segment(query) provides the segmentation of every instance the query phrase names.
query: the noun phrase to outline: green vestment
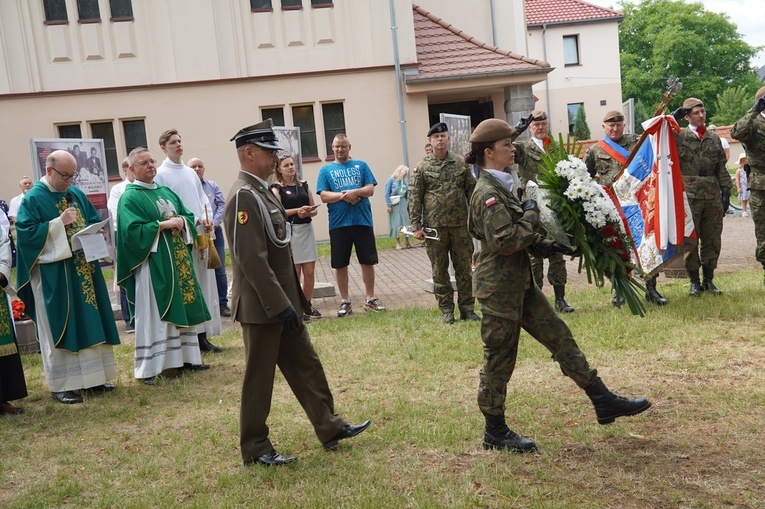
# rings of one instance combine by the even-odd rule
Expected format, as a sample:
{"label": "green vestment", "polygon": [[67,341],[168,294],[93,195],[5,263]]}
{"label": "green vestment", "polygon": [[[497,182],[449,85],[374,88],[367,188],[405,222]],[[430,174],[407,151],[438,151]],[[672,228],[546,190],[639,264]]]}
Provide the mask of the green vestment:
{"label": "green vestment", "polygon": [[[25,304],[26,314],[36,321],[36,307],[45,306],[53,342],[56,348],[76,352],[100,344],[118,345],[120,341],[116,326],[110,297],[98,261],[87,262],[82,249],[74,250],[71,257],[53,263],[37,263],[49,236],[49,222],[59,217],[67,207],[66,195],[70,193],[77,212],[75,221],[66,227],[67,238],[71,247],[71,236],[89,225],[102,221],[98,213],[82,191],[72,185],[67,192],[52,192],[43,181],[38,181],[25,196],[24,205],[19,209],[16,223],[17,239],[17,279],[18,295]],[[31,273],[35,265],[39,265],[44,302],[34,302],[31,281]]]}
{"label": "green vestment", "polygon": [[119,218],[117,236],[118,284],[126,289],[131,318],[134,319],[136,299],[142,296],[136,294],[136,271],[144,262],[148,261],[153,289],[161,320],[179,327],[188,327],[209,321],[211,317],[195,275],[190,248],[184,241],[183,233],[174,236],[170,230],[160,230],[160,222],[178,215],[186,219],[186,228],[196,237],[195,216],[185,207],[178,196],[167,187],[158,185],[154,190],[138,184],[129,184],[119,201],[117,216]]}

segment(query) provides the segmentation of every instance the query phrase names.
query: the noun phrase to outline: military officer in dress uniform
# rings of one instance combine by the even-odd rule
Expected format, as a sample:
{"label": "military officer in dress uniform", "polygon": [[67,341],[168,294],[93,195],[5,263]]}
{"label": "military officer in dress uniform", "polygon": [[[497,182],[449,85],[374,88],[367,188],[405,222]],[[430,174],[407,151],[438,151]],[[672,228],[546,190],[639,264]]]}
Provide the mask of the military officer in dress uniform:
{"label": "military officer in dress uniform", "polygon": [[749,200],[755,227],[755,234],[757,243],[755,257],[765,270],[765,135],[765,86],[756,91],[753,107],[740,119],[736,122],[731,130],[731,136],[742,143],[745,150],[750,170],[748,177],[748,187],[751,192]]}
{"label": "military officer in dress uniform", "polygon": [[269,190],[266,180],[274,171],[277,161],[276,152],[282,149],[273,130],[272,121],[268,120],[242,129],[230,140],[235,142],[241,170],[229,193],[224,210],[224,226],[230,249],[233,273],[232,302],[232,318],[242,324],[246,363],[242,394],[240,422],[240,443],[244,465],[283,465],[293,462],[295,457],[286,457],[276,452],[268,437],[269,431],[266,421],[270,411],[275,371],[277,365],[307,415],[319,439],[328,450],[338,445],[338,441],[356,436],[370,425],[370,420],[352,426],[335,413],[333,398],[321,363],[312,345],[309,334],[300,317],[310,311],[310,305],[301,290],[293,264],[290,248],[290,231],[285,212],[281,204]]}
{"label": "military officer in dress uniform", "polygon": [[[522,189],[524,190],[528,181],[537,182],[538,169],[542,162],[542,156],[546,151],[550,142],[548,135],[549,124],[546,112],[542,110],[534,110],[531,116],[531,121],[528,127],[531,136],[527,141],[515,143],[516,153],[516,162],[518,166]],[[558,253],[549,257],[548,282],[553,286],[555,298],[555,308],[559,311],[565,313],[574,312],[574,308],[565,301],[565,286],[567,282],[567,274],[566,263],[562,254]],[[536,284],[541,290],[543,286],[544,274],[544,258],[531,255],[532,270]],[[545,233],[541,224],[538,228],[539,233]],[[525,127],[522,122],[517,127]]]}
{"label": "military officer in dress uniform", "polygon": [[[689,98],[672,114],[677,121],[684,117],[690,124],[675,135],[675,139],[681,166],[681,171],[685,190],[693,218],[697,239],[692,239],[684,255],[685,266],[691,282],[689,295],[698,297],[705,291],[717,295],[723,293],[712,283],[720,252],[724,215],[729,205],[732,182],[726,167],[727,160],[718,135],[705,130],[706,111],[702,101],[696,98]],[[703,281],[699,281],[699,267],[703,274]]]}
{"label": "military officer in dress uniform", "polygon": [[489,119],[480,123],[470,137],[471,151],[466,158],[467,163],[476,164],[481,168],[478,181],[470,202],[468,226],[471,235],[481,242],[474,277],[474,290],[482,311],[481,335],[483,340],[484,359],[479,382],[478,404],[486,422],[483,445],[485,449],[505,449],[517,452],[530,452],[538,449],[534,442],[511,431],[505,421],[507,386],[515,367],[521,327],[547,348],[564,373],[583,389],[594,405],[598,422],[606,425],[619,417],[638,414],[652,405],[646,398],[629,399],[612,394],[597,375],[597,370],[590,366],[565,323],[557,314],[533,280],[529,251],[544,257],[553,253],[572,254],[570,249],[544,237],[538,232],[539,210],[535,200],[520,201],[516,193],[514,178],[505,169],[512,166],[516,149],[512,143],[518,133],[503,120]]}

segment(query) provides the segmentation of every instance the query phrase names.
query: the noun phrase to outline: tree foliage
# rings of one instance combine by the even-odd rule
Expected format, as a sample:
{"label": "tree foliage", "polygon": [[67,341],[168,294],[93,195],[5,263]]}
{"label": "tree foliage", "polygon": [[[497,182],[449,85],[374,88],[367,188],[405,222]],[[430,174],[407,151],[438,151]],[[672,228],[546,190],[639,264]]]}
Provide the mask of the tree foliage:
{"label": "tree foliage", "polygon": [[734,123],[743,116],[752,107],[753,101],[753,95],[747,87],[741,86],[729,88],[723,91],[717,98],[714,105],[716,112],[709,122],[721,126],[730,125]]}
{"label": "tree foliage", "polygon": [[574,134],[578,140],[587,140],[591,139],[591,133],[587,123],[585,110],[582,105],[578,110],[574,122]]}
{"label": "tree foliage", "polygon": [[[667,77],[677,76],[683,84],[683,89],[669,107],[670,111],[681,105],[682,98],[696,97],[704,101],[709,117],[717,114],[715,100],[725,90],[732,87],[743,87],[753,95],[757,88],[757,77],[749,62],[761,48],[751,46],[744,41],[727,15],[706,11],[701,3],[678,0],[642,0],[638,3],[622,2],[620,10],[626,15],[620,27],[620,40],[622,87],[623,98],[631,97],[645,105],[652,115],[665,89]],[[642,122],[645,118],[636,118],[636,123]]]}

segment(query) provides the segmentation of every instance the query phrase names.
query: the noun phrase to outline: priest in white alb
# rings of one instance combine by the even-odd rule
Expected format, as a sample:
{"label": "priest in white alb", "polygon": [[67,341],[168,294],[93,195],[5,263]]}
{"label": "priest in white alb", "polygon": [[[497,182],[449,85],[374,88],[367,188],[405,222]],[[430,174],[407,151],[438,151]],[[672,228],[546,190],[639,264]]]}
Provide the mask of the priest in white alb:
{"label": "priest in white alb", "polygon": [[156,162],[147,148],[139,147],[130,152],[128,171],[132,172],[135,181],[127,186],[118,204],[117,256],[119,260],[117,280],[125,289],[135,329],[135,377],[150,385],[155,383],[155,378],[168,368],[179,368],[196,371],[210,368],[202,360],[197,337],[197,326],[211,318],[195,274],[191,252],[196,233],[194,216],[171,189],[155,184]]}
{"label": "priest in white alb", "polygon": [[[159,143],[161,148],[167,157],[157,169],[156,183],[169,187],[181,200],[188,210],[193,213],[196,225],[203,225],[206,232],[213,232],[212,211],[207,196],[195,171],[182,162],[183,149],[180,135],[174,128],[160,134]],[[196,274],[211,316],[210,320],[199,326],[198,330],[200,349],[203,351],[220,352],[220,348],[209,342],[209,337],[221,334],[221,322],[216,280],[214,269],[208,269],[208,260],[206,259],[209,249],[201,250],[194,248],[192,252]]]}

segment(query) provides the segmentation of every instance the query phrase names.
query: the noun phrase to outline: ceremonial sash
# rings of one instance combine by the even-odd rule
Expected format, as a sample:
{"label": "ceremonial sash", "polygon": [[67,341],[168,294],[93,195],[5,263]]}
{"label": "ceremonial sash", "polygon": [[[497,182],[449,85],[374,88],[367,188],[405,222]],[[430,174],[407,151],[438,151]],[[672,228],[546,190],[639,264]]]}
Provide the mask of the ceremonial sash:
{"label": "ceremonial sash", "polygon": [[598,146],[603,149],[606,153],[623,166],[626,162],[630,152],[609,137],[605,137],[598,142]]}

